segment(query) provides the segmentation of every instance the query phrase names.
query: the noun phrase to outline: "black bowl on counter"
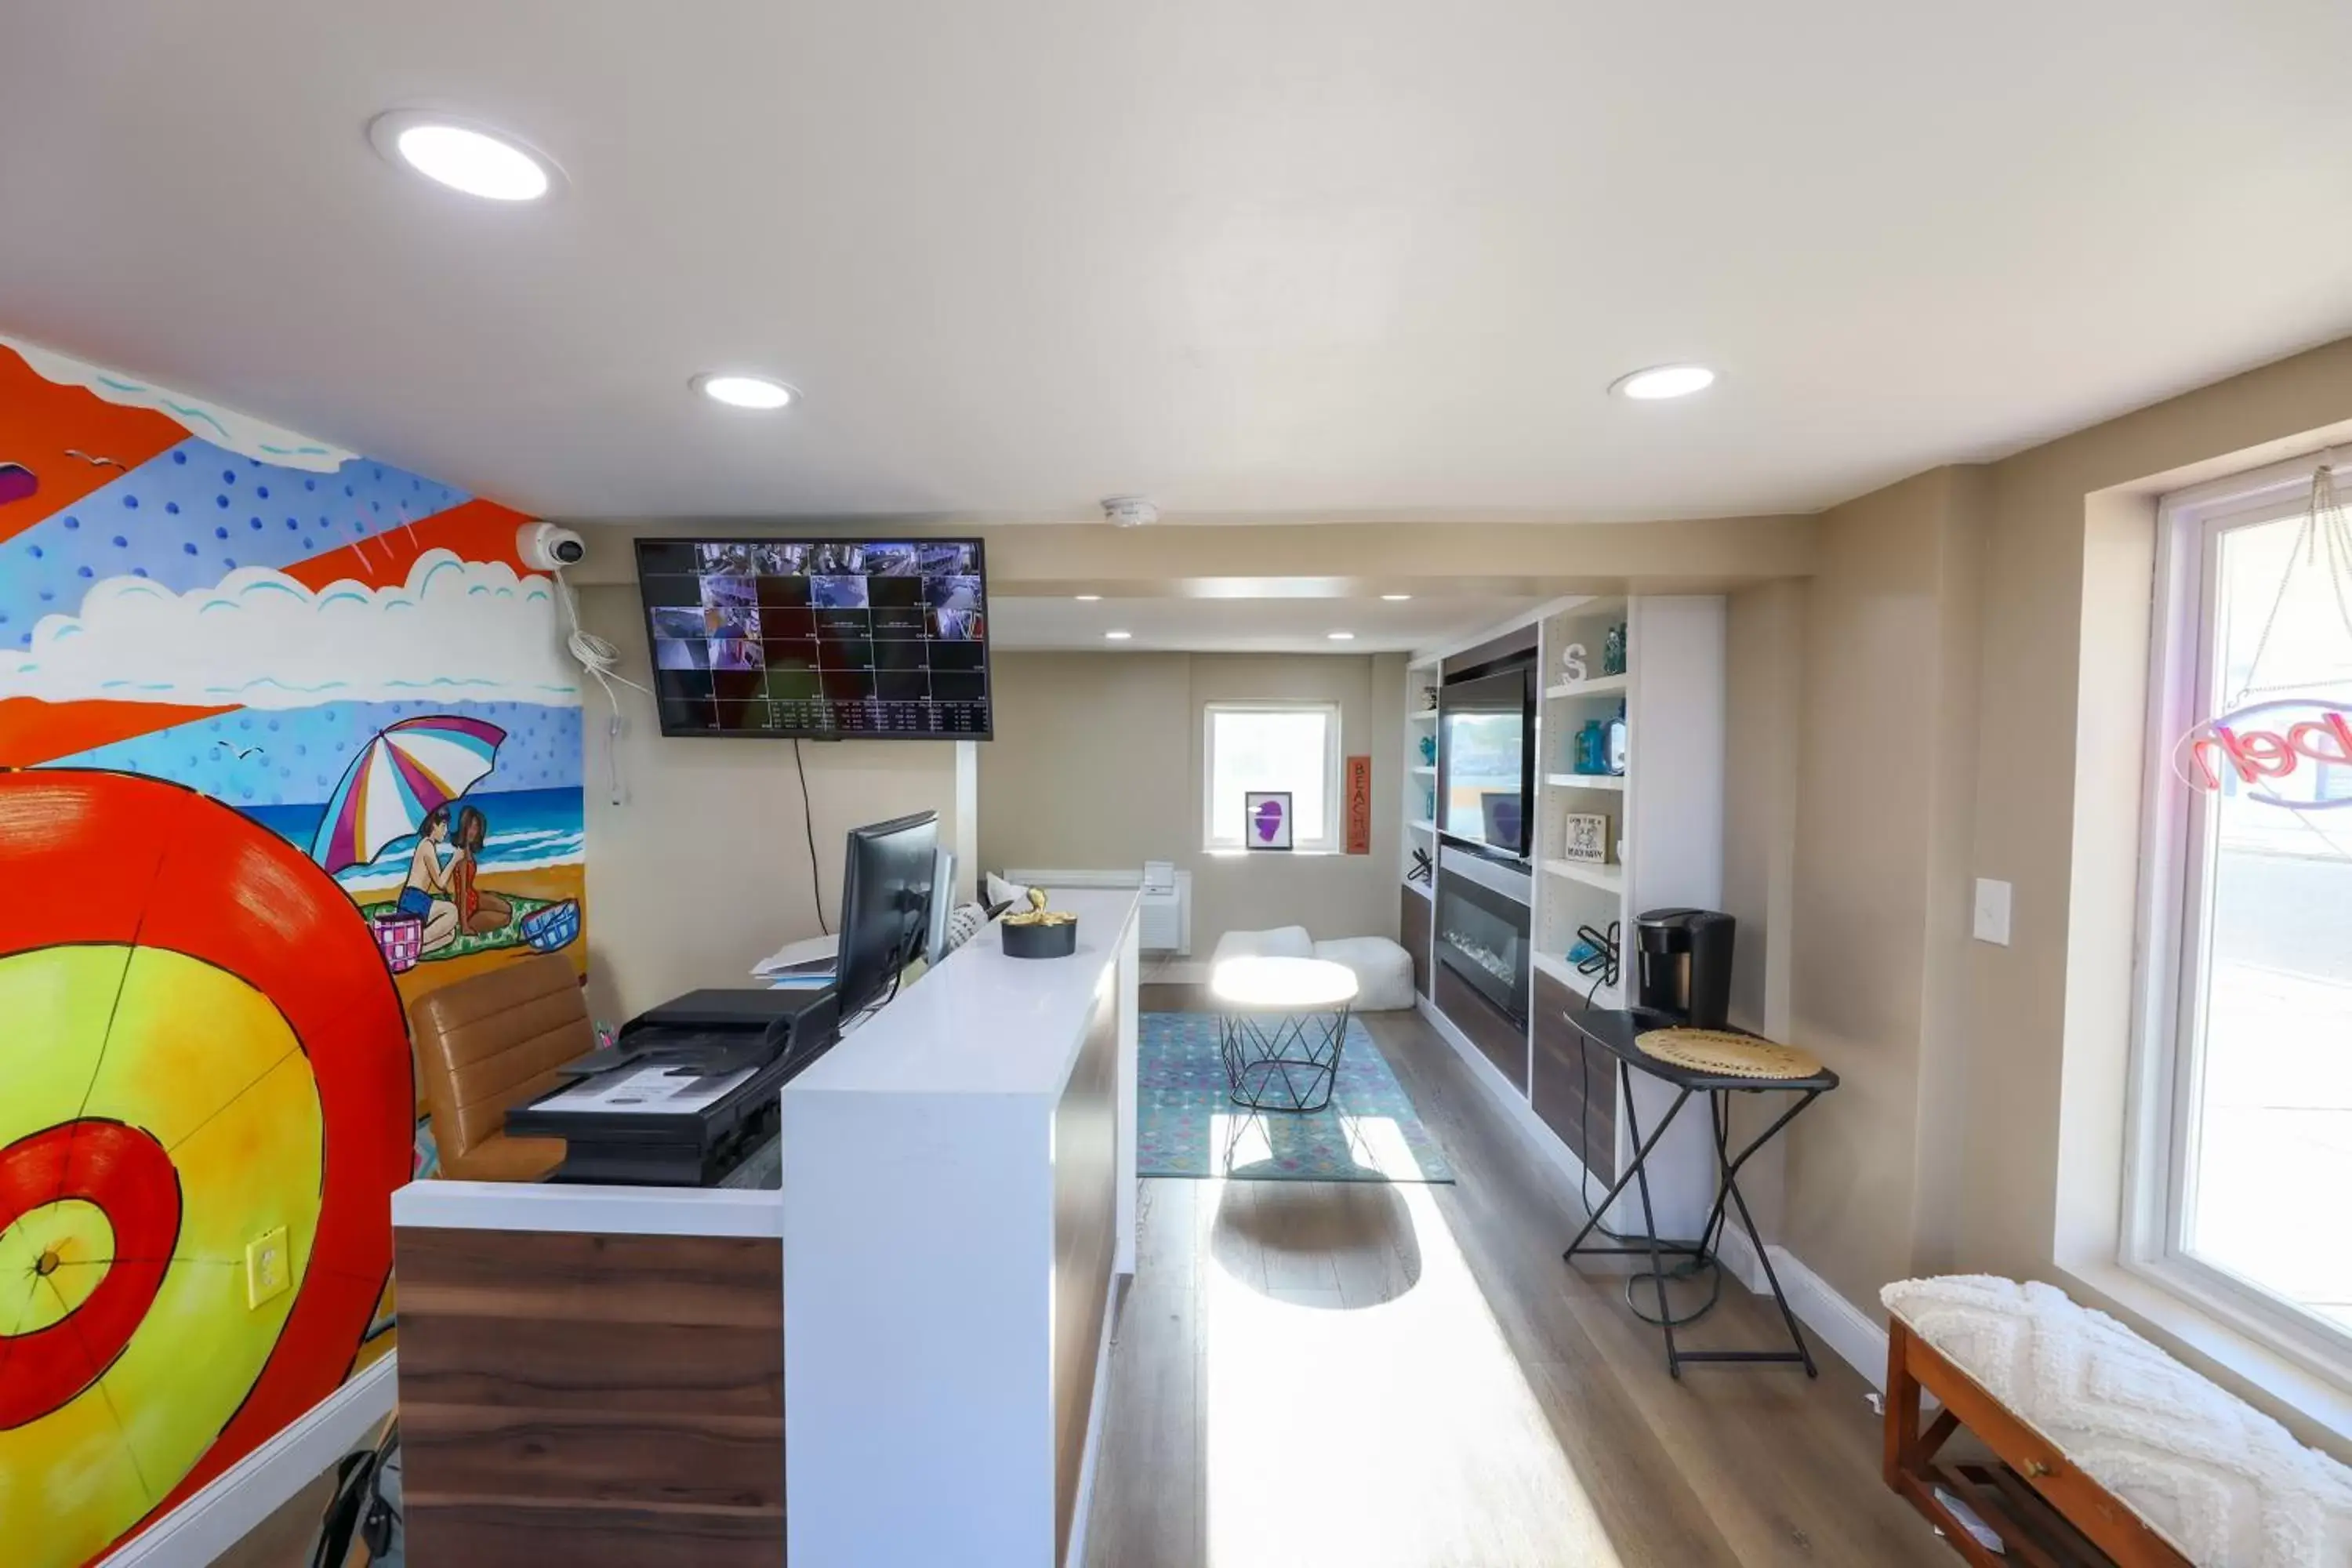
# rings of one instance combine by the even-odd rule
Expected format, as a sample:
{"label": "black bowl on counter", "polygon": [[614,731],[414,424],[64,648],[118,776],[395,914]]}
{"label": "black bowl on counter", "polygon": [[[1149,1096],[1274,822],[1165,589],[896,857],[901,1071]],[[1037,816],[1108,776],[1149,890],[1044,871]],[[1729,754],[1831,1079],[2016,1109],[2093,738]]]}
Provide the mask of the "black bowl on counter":
{"label": "black bowl on counter", "polygon": [[1077,921],[1073,920],[1053,924],[1033,923],[1020,924],[1003,923],[1001,927],[1003,952],[1009,956],[1028,959],[1047,959],[1072,955],[1076,952]]}

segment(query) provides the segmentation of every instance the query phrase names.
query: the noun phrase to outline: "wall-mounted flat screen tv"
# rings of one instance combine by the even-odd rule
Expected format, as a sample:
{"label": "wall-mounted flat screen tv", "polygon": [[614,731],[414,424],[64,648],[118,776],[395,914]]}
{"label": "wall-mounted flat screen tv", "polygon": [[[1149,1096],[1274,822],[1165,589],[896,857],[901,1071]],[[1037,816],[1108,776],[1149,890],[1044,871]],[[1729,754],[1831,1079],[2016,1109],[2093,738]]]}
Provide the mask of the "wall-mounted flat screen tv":
{"label": "wall-mounted flat screen tv", "polygon": [[660,726],[664,735],[795,738],[989,739],[992,735],[983,546],[979,539],[639,539],[635,543]]}

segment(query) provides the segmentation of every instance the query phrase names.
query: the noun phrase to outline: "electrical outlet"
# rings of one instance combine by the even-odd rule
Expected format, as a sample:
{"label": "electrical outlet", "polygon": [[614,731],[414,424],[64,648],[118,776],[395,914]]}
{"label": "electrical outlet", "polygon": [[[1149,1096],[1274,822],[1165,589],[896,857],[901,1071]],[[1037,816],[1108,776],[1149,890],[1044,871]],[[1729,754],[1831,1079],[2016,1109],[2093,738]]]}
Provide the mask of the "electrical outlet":
{"label": "electrical outlet", "polygon": [[1977,940],[2002,946],[2010,945],[2012,886],[2007,881],[1978,879],[1975,883],[1973,934]]}
{"label": "electrical outlet", "polygon": [[286,1292],[290,1287],[290,1260],[288,1231],[282,1225],[248,1242],[245,1255],[247,1288],[249,1310],[257,1310],[266,1302]]}

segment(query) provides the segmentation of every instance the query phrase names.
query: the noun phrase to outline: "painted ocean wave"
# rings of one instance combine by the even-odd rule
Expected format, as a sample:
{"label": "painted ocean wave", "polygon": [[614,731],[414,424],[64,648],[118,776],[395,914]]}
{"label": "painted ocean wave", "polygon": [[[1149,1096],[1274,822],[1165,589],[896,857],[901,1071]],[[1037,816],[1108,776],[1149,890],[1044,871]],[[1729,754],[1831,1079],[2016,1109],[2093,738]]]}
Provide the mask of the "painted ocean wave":
{"label": "painted ocean wave", "polygon": [[[469,795],[455,804],[452,818],[467,805],[481,810],[489,826],[480,864],[485,872],[533,869],[578,864],[584,857],[583,793],[575,787]],[[246,815],[308,853],[326,808],[320,805],[250,806],[241,808]],[[373,862],[340,872],[336,879],[350,890],[370,889],[403,880],[416,839],[412,835],[392,841]]]}

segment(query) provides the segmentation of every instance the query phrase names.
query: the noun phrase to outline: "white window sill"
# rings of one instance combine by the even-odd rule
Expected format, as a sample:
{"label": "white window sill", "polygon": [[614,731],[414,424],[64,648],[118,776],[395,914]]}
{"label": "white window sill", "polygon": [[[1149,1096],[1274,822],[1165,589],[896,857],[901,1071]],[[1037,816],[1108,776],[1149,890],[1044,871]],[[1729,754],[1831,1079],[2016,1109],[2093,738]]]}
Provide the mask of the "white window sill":
{"label": "white window sill", "polygon": [[2057,1272],[2095,1297],[2087,1305],[2116,1308],[2179,1342],[2166,1347],[2194,1365],[2201,1359],[2214,1364],[2196,1368],[2210,1374],[2217,1367],[2333,1436],[2331,1447],[2340,1458],[2352,1445],[2352,1394],[2333,1382],[2304,1367],[2160,1284],[2112,1261],[2061,1260]]}
{"label": "white window sill", "polygon": [[1277,860],[1287,858],[1345,858],[1343,850],[1336,847],[1318,848],[1300,847],[1288,850],[1255,850],[1235,846],[1207,846],[1202,852],[1207,856],[1223,859],[1256,859]]}

